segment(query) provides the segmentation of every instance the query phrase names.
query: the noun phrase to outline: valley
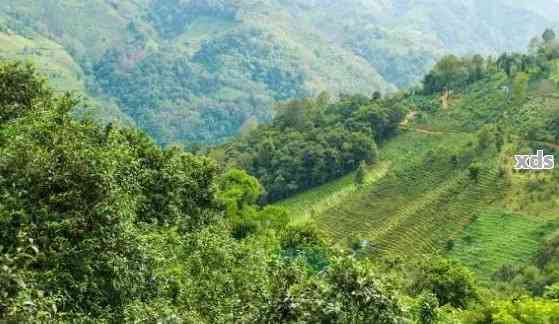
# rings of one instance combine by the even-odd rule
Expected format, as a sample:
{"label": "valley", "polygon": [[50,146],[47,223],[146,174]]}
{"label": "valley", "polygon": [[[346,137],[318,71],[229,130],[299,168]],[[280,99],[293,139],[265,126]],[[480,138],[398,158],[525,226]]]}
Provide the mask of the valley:
{"label": "valley", "polygon": [[559,157],[559,71],[558,0],[292,0],[57,0],[8,0],[0,6],[0,323],[181,323],[484,324],[559,324],[559,169],[518,168],[538,151],[541,160]]}

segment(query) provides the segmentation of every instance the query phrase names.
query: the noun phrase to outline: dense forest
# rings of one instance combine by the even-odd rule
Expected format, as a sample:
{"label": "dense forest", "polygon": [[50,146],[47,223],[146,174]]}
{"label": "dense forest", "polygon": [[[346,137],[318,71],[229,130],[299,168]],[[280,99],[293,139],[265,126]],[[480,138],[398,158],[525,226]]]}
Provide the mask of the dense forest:
{"label": "dense forest", "polygon": [[449,53],[460,55],[469,53],[492,54],[523,49],[531,37],[547,27],[559,24],[555,13],[559,10],[558,0],[469,0],[424,1],[378,0],[293,1],[221,0],[80,0],[5,0],[0,9],[0,58],[28,59],[38,63],[38,67],[51,81],[52,86],[59,91],[74,90],[87,97],[96,110],[88,110],[97,120],[135,125],[147,132],[158,144],[191,146],[197,143],[222,143],[237,135],[244,124],[254,121],[269,122],[274,114],[272,108],[277,101],[315,97],[325,90],[331,94],[348,93],[370,96],[376,91],[386,94],[417,85],[422,78],[441,57]]}
{"label": "dense forest", "polygon": [[[0,191],[1,253],[0,320],[11,322],[169,322],[181,323],[354,321],[377,323],[400,323],[406,316],[396,295],[377,278],[370,262],[331,251],[312,227],[294,227],[287,224],[285,211],[271,207],[262,209],[255,204],[263,190],[257,181],[238,169],[221,170],[214,161],[175,149],[163,150],[139,131],[111,126],[101,128],[91,121],[74,119],[69,113],[77,102],[71,95],[56,96],[31,66],[4,62],[0,67],[1,108],[0,153]],[[466,277],[456,277],[467,285],[471,284]]]}
{"label": "dense forest", "polygon": [[[406,259],[381,253],[383,239],[376,245],[352,236],[335,244],[324,229],[330,214],[318,215],[315,222],[293,223],[288,209],[261,203],[284,198],[357,169],[375,168],[389,152],[391,140],[409,140],[417,163],[412,170],[396,169],[383,178],[386,186],[364,198],[369,215],[383,211],[374,200],[386,194],[393,205],[417,191],[425,191],[421,169],[437,170],[439,183],[462,173],[466,176],[450,186],[444,204],[468,198],[468,194],[485,197],[484,177],[495,176],[488,199],[499,199],[516,175],[506,171],[490,173],[482,163],[511,147],[524,149],[518,138],[534,141],[556,141],[559,116],[554,99],[559,90],[559,42],[551,29],[534,43],[530,54],[505,54],[495,59],[483,57],[464,58],[444,57],[425,78],[423,88],[391,96],[344,95],[332,100],[326,95],[280,104],[272,124],[248,125],[240,138],[209,153],[218,160],[173,146],[164,149],[140,130],[115,124],[101,125],[85,115],[78,119],[72,110],[82,107],[75,95],[55,92],[33,66],[6,60],[0,66],[0,322],[95,323],[432,323],[559,323],[559,235],[549,235],[527,262],[504,265],[484,280],[452,255],[455,248],[474,241],[474,237],[444,241],[446,252],[414,255],[412,246]],[[455,146],[418,151],[424,148],[419,132],[408,139],[403,128],[428,126],[442,132],[445,127],[472,132],[474,139],[459,133]],[[526,184],[535,188],[516,198],[528,206],[556,196],[556,171]],[[344,222],[341,209],[329,209],[338,225]],[[370,190],[365,183],[351,199],[358,200]],[[533,112],[538,99],[550,105]],[[454,210],[445,204],[445,217],[454,217]],[[407,155],[393,164],[414,163]],[[410,173],[413,185],[401,186]],[[420,249],[424,240],[408,242]],[[444,133],[443,140],[454,140],[451,133]],[[433,206],[439,201],[432,198],[426,205]],[[345,204],[357,214],[356,205]]]}
{"label": "dense forest", "polygon": [[225,156],[225,162],[242,168],[257,177],[266,190],[266,201],[275,201],[344,175],[357,168],[362,161],[373,165],[378,157],[377,144],[397,133],[398,128],[406,113],[406,109],[397,98],[380,99],[380,93],[370,98],[362,96],[342,96],[336,103],[330,103],[328,95],[324,93],[314,100],[308,99],[286,103],[277,107],[277,113],[272,123],[253,130],[248,129],[243,137],[236,141],[212,152],[216,157]]}

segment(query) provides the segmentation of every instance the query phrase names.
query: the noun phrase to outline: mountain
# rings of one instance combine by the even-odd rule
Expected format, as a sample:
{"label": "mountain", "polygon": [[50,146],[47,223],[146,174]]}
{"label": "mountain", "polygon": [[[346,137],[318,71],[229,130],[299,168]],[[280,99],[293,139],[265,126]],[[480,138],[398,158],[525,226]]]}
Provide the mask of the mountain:
{"label": "mountain", "polygon": [[[224,157],[227,164],[241,167],[260,180],[270,200],[279,200],[275,205],[287,209],[294,223],[311,223],[335,245],[350,246],[354,254],[401,260],[406,264],[417,257],[432,262],[431,255],[444,255],[467,266],[490,290],[496,288],[505,295],[557,296],[550,285],[559,278],[553,264],[559,245],[559,186],[559,168],[544,164],[537,154],[559,157],[559,40],[548,30],[541,39],[535,39],[530,54],[504,54],[495,58],[446,56],[428,73],[421,89],[383,98],[345,97],[329,105],[322,100],[294,102],[286,107],[300,106],[307,114],[299,113],[298,124],[284,122],[295,113],[293,109],[282,109],[271,124],[261,126],[249,134],[223,146],[214,156]],[[365,137],[379,142],[378,149],[367,151],[367,142],[355,143],[368,126],[373,135]],[[518,155],[531,158],[530,167],[519,170]],[[541,323],[557,323],[556,318],[549,317]],[[386,118],[386,110],[400,118]],[[398,109],[405,109],[406,115],[398,114]],[[347,131],[356,137],[343,136]],[[470,318],[463,323],[476,323]]]}
{"label": "mountain", "polygon": [[92,0],[88,1],[8,0],[0,9],[0,36],[2,57],[27,57],[39,63],[62,89],[74,89],[85,94],[102,109],[96,113],[105,120],[118,119],[145,129],[161,144],[223,141],[254,120],[270,121],[274,102],[315,95],[321,92],[371,94],[376,91],[385,93],[415,85],[440,56],[450,52],[460,54],[477,52],[485,54],[524,48],[532,36],[557,23],[558,1],[470,0],[466,1],[404,0],[329,0],[325,1],[279,0],[266,1],[246,0]]}
{"label": "mountain", "polygon": [[[460,324],[483,323],[559,323],[559,170],[517,170],[515,154],[525,158],[541,150],[556,156],[559,152],[559,40],[550,29],[539,38],[533,40],[529,54],[505,53],[496,59],[477,55],[469,57],[444,56],[425,77],[422,87],[385,96],[341,95],[336,99],[325,94],[280,104],[271,123],[247,126],[236,140],[213,148],[205,157],[201,149],[194,154],[175,146],[164,149],[137,128],[103,125],[71,116],[76,103],[72,96],[59,96],[48,86],[49,77],[59,84],[74,80],[75,89],[85,86],[76,75],[80,68],[51,41],[38,38],[13,38],[12,49],[40,42],[32,51],[53,54],[36,56],[66,68],[67,74],[39,75],[31,65],[0,60],[0,265],[0,323],[407,323]],[[523,163],[536,169],[539,153]],[[287,197],[273,206],[264,204]]]}

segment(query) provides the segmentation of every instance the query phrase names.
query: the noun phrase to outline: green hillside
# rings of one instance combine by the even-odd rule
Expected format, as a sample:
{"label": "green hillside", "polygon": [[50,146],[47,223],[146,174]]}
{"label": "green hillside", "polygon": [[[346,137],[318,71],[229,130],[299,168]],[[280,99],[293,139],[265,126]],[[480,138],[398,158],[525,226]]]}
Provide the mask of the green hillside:
{"label": "green hillside", "polygon": [[80,67],[62,46],[43,37],[29,38],[12,33],[2,32],[0,35],[0,41],[2,44],[2,50],[1,54],[3,59],[17,60],[24,58],[34,63],[40,68],[42,73],[47,76],[54,87],[63,90],[84,92],[86,87],[82,78],[83,72]]}
{"label": "green hillside", "polygon": [[529,216],[518,214],[511,214],[509,210],[495,210],[485,209],[473,223],[468,225],[455,244],[450,253],[451,257],[456,258],[473,270],[489,278],[501,268],[506,265],[513,264],[525,264],[533,258],[543,243],[559,225],[556,218],[553,223],[537,214]]}
{"label": "green hillside", "polygon": [[[236,135],[242,126],[255,118],[261,122],[271,120],[274,102],[316,95],[323,91],[370,95],[377,90],[385,93],[416,84],[438,59],[447,53],[495,53],[523,48],[531,36],[556,23],[557,18],[549,14],[559,5],[555,2],[509,1],[447,1],[443,6],[431,1],[279,1],[235,1],[129,0],[55,1],[9,0],[0,9],[0,31],[9,32],[12,37],[25,37],[29,48],[41,47],[44,41],[60,50],[70,64],[61,65],[59,58],[49,62],[53,74],[60,75],[55,82],[64,81],[66,89],[79,89],[95,100],[112,107],[105,119],[114,119],[116,107],[162,144],[216,143]],[[41,66],[46,59],[31,55]],[[0,52],[10,52],[10,47],[0,46]]]}
{"label": "green hillside", "polygon": [[0,58],[7,60],[21,60],[33,63],[44,76],[48,77],[51,86],[59,92],[64,92],[69,91],[80,95],[87,100],[88,108],[80,107],[76,109],[78,113],[92,116],[103,123],[111,121],[118,121],[123,124],[129,125],[133,125],[134,121],[128,116],[122,113],[118,106],[114,101],[104,96],[94,96],[90,94],[82,67],[75,60],[63,46],[49,39],[39,35],[29,36],[22,36],[7,30],[5,31],[0,31],[0,42],[2,46],[0,49]]}
{"label": "green hillside", "polygon": [[[385,142],[379,149],[380,162],[368,168],[368,174],[374,181],[355,190],[352,175],[278,203],[304,219],[310,219],[335,245],[348,247],[355,242],[367,242],[368,255],[395,257],[411,260],[435,254],[448,255],[466,265],[486,281],[504,266],[530,264],[546,240],[559,229],[558,171],[518,172],[513,170],[515,154],[533,153],[539,149],[557,156],[559,140],[557,125],[559,114],[559,84],[556,78],[559,53],[557,43],[552,41],[531,58],[505,55],[484,61],[482,69],[467,76],[470,62],[451,57],[444,58],[425,79],[423,92],[408,95],[404,100],[409,115],[401,122],[401,134]],[[505,63],[509,58],[518,59],[510,69]],[[437,89],[440,80],[451,80]]]}
{"label": "green hillside", "polygon": [[[35,57],[42,67],[0,58],[0,323],[223,323],[520,324],[554,324],[559,322],[559,170],[515,170],[513,156],[542,150],[557,157],[559,150],[559,39],[549,28],[530,44],[530,54],[504,53],[497,57],[445,55],[424,77],[421,87],[391,94],[320,95],[277,104],[272,122],[258,125],[255,118],[247,121],[236,139],[214,147],[193,147],[191,153],[178,146],[162,147],[140,130],[76,115],[85,109],[76,93],[62,93],[66,81],[89,91],[90,78],[80,80],[80,63],[74,64],[57,43],[34,35],[20,36],[6,30],[1,34],[14,58]],[[177,73],[192,72],[189,59],[167,65],[169,47],[156,59],[133,63],[143,55],[141,49],[130,57],[113,50],[110,62],[121,68],[114,77],[135,87],[127,71],[146,84],[155,87],[158,73],[171,80]],[[208,14],[206,2],[179,2],[190,9],[177,18],[168,13],[154,19],[160,37],[173,38],[200,14]],[[219,44],[207,42],[191,58],[218,70],[222,64]],[[232,8],[212,2],[219,15],[230,24]],[[65,68],[64,73],[46,75],[55,64]],[[136,97],[120,91],[119,95],[136,105]],[[107,72],[107,83],[112,72],[97,64],[92,70]],[[257,48],[235,48],[235,53]],[[58,88],[49,86],[49,77]]]}

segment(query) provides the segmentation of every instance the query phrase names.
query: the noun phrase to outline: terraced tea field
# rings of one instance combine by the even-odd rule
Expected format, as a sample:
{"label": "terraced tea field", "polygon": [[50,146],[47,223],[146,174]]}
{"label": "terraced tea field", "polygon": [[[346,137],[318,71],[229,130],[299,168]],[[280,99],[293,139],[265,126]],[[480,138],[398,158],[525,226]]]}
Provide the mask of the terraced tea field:
{"label": "terraced tea field", "polygon": [[[356,194],[358,190],[354,183],[355,171],[343,177],[299,194],[282,201],[276,203],[276,206],[283,207],[288,211],[292,218],[292,222],[297,223],[304,222],[310,219],[312,215],[318,215],[335,206],[339,205],[352,195]],[[388,171],[392,169],[392,165],[401,165],[407,160],[414,159],[421,154],[423,154],[437,142],[441,139],[430,134],[409,132],[403,134],[398,138],[388,142],[382,149],[382,156],[380,162],[368,168],[364,187],[360,190],[365,190],[387,175]]]}
{"label": "terraced tea field", "polygon": [[[506,161],[512,150],[518,149],[514,144],[499,154],[493,146],[485,151],[479,149],[477,137],[472,133],[435,131],[423,132],[412,128],[386,143],[381,149],[381,161],[369,169],[367,185],[362,188],[356,188],[353,183],[353,174],[278,203],[295,216],[293,222],[313,220],[328,239],[341,246],[346,246],[351,241],[360,240],[368,242],[368,250],[373,255],[383,255],[410,258],[433,254],[447,254],[471,268],[483,279],[487,279],[503,265],[526,261],[534,255],[543,240],[558,227],[559,205],[548,175],[514,173],[501,171],[512,168]],[[541,192],[528,189],[540,183],[548,189]],[[472,175],[469,167],[475,164],[480,167],[477,176]]]}
{"label": "terraced tea field", "polygon": [[[341,178],[302,193],[295,196],[276,203],[276,206],[282,207],[286,209],[291,218],[291,223],[303,223],[309,221],[313,215],[319,214],[341,203],[350,195],[354,194],[358,189],[354,182],[355,171]],[[386,174],[390,168],[391,163],[388,161],[384,161],[369,168],[365,180],[365,187],[372,185]]]}
{"label": "terraced tea field", "polygon": [[[371,249],[377,253],[401,256],[413,256],[425,253],[431,253],[443,250],[448,240],[461,233],[464,227],[474,219],[481,208],[489,203],[499,190],[500,183],[495,165],[488,158],[476,182],[469,176],[467,168],[473,159],[475,150],[472,138],[464,134],[429,135],[414,133],[407,133],[385,147],[383,158],[391,161],[393,169],[373,186],[350,196],[342,203],[317,216],[316,221],[328,237],[335,241],[342,242],[349,238],[367,240],[372,244]],[[457,156],[452,162],[448,156]]]}
{"label": "terraced tea field", "polygon": [[450,253],[451,258],[457,259],[470,268],[480,274],[482,278],[487,279],[504,264],[524,264],[529,261],[545,238],[556,228],[556,224],[549,222],[542,218],[510,213],[500,209],[491,209],[483,212],[475,222],[467,226],[461,238],[457,240]]}

